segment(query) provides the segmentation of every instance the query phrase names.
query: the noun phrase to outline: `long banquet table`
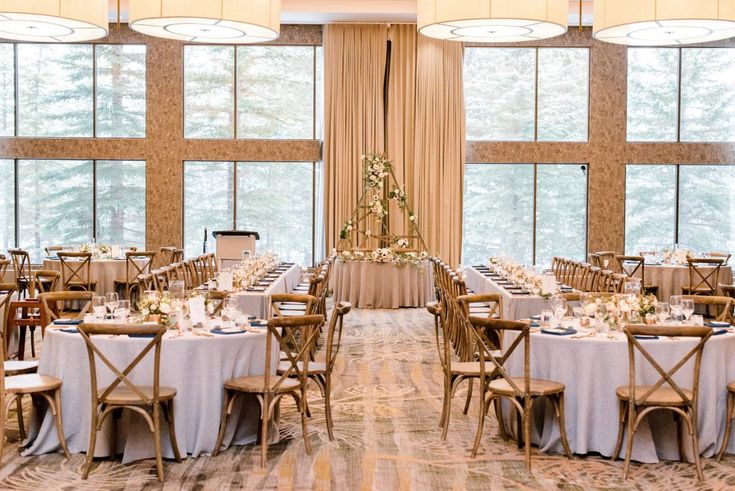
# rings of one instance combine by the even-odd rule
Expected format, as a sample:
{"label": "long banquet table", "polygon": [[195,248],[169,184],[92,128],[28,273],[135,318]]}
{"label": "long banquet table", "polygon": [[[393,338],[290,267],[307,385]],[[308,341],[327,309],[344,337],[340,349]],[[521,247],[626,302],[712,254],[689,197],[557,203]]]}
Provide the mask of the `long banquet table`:
{"label": "long banquet table", "polygon": [[507,320],[515,320],[526,319],[533,315],[536,315],[544,309],[550,309],[548,300],[538,295],[513,293],[507,290],[479,271],[472,267],[468,267],[464,269],[466,277],[465,282],[467,287],[472,290],[477,294],[500,294],[502,298],[503,318]]}
{"label": "long banquet table", "polygon": [[356,308],[371,309],[396,309],[404,307],[423,307],[434,298],[432,273],[429,261],[422,261],[418,266],[410,265],[403,265],[399,266],[393,263],[375,263],[360,261],[349,261],[337,260],[334,265],[333,280],[336,301],[348,301]]}
{"label": "long banquet table", "polygon": [[[186,335],[179,337],[171,330],[162,341],[160,385],[175,388],[177,392],[174,402],[175,422],[178,444],[182,456],[208,454],[213,451],[218,432],[223,398],[223,382],[229,378],[264,374],[266,331],[208,337]],[[64,432],[71,453],[86,452],[90,428],[90,379],[85,342],[78,333],[69,333],[50,327],[46,331],[38,372],[59,378],[63,382],[61,393]],[[153,437],[141,417],[127,415],[118,422],[118,453],[123,452],[123,463],[154,457]],[[253,443],[257,440],[260,409],[257,400],[251,396],[242,396],[228,419],[224,445]],[[97,336],[95,341],[108,358],[122,370],[151,339]],[[60,447],[52,416],[47,410],[42,422],[34,421],[30,433],[30,445],[23,455],[36,455],[57,451]],[[111,452],[114,417],[108,417],[98,438],[94,456],[109,456]],[[130,377],[135,384],[151,385],[153,354],[149,352]],[[104,387],[115,379],[112,373],[98,358],[97,362],[98,384]],[[174,458],[166,424],[161,426],[164,458]],[[278,429],[274,423],[270,428],[269,441],[278,441]],[[278,361],[278,347],[274,345],[271,364],[275,367]]]}
{"label": "long banquet table", "polygon": [[[612,340],[605,334],[577,339],[538,332],[531,334],[531,377],[555,381],[565,384],[565,408],[567,435],[572,451],[578,454],[597,452],[605,456],[611,456],[616,442],[618,426],[618,403],[614,389],[628,384],[628,350],[626,338],[622,333],[614,333]],[[701,369],[698,431],[700,452],[705,457],[712,457],[718,450],[724,437],[727,383],[735,379],[735,365],[729,361],[735,351],[735,334],[728,333],[711,337],[704,350]],[[632,456],[635,461],[649,463],[679,458],[675,426],[670,412],[654,412],[643,421],[635,435]],[[641,341],[666,371],[671,368],[699,341],[692,338],[686,338],[676,341],[666,338]],[[551,409],[547,407],[546,414],[535,419],[533,439],[541,451],[563,453],[558,423]],[[642,384],[653,384],[659,379],[658,374],[650,364],[637,357],[638,382]],[[507,367],[512,376],[523,376],[523,362],[522,349],[517,349],[509,358]],[[692,387],[692,359],[673,378],[684,387]],[[506,349],[516,337],[516,333],[508,333],[502,343]],[[735,452],[735,439],[731,438],[727,453]],[[690,445],[685,444],[686,451],[691,462]],[[506,409],[504,416],[509,419],[510,409]],[[620,457],[626,455],[624,445]]]}
{"label": "long banquet table", "polygon": [[233,294],[238,303],[238,309],[243,312],[266,320],[270,314],[270,300],[272,295],[276,294],[289,293],[298,285],[301,278],[301,268],[298,264],[293,264],[274,281],[262,291],[250,291],[244,290]]}
{"label": "long banquet table", "polygon": [[[658,286],[658,299],[663,301],[668,302],[671,295],[682,295],[682,288],[689,285],[689,271],[687,265],[647,264],[645,267],[645,286],[650,286],[654,285]],[[729,285],[733,283],[733,274],[731,266],[725,266],[721,268],[718,283]],[[712,268],[703,268],[704,272]],[[640,276],[639,272],[636,276]]]}

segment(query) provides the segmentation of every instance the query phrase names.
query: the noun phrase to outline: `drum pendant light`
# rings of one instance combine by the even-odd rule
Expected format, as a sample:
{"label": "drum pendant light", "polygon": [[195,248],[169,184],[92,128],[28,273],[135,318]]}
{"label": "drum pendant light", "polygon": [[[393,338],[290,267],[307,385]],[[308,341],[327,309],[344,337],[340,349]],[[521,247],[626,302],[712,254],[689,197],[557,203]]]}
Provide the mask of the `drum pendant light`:
{"label": "drum pendant light", "polygon": [[108,0],[0,0],[0,38],[9,40],[33,42],[58,43],[84,42],[104,38],[109,32]]}

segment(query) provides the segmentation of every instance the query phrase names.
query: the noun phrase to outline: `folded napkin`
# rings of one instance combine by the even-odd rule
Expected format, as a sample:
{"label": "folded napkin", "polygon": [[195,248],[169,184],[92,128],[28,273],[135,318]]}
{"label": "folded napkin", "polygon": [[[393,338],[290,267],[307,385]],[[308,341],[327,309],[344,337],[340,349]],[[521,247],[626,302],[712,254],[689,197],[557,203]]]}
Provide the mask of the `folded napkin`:
{"label": "folded napkin", "polygon": [[80,324],[83,323],[83,319],[57,319],[53,321],[54,325],[75,326]]}
{"label": "folded napkin", "polygon": [[255,320],[250,322],[250,326],[255,327],[266,327],[268,326],[268,322],[265,320],[261,320]]}
{"label": "folded napkin", "polygon": [[214,334],[223,335],[241,334],[247,331],[238,328],[222,328],[218,327],[213,329],[210,332]]}
{"label": "folded napkin", "polygon": [[153,338],[157,335],[153,334],[129,334],[128,337],[131,338]]}
{"label": "folded napkin", "polygon": [[541,324],[537,322],[531,322],[528,327],[537,328],[541,326]]}
{"label": "folded napkin", "polygon": [[575,334],[578,332],[574,329],[570,328],[547,328],[540,331],[545,334],[548,334],[560,336],[565,336]]}
{"label": "folded napkin", "polygon": [[636,339],[643,340],[654,340],[659,339],[659,336],[655,335],[636,335],[634,336]]}
{"label": "folded napkin", "polygon": [[66,333],[72,333],[74,334],[79,333],[78,329],[76,328],[63,328],[59,331]]}
{"label": "folded napkin", "polygon": [[267,289],[263,287],[251,287],[246,289],[246,291],[251,292],[263,292]]}
{"label": "folded napkin", "polygon": [[717,328],[729,328],[732,326],[727,322],[723,322],[713,321],[711,322],[705,322],[704,325],[708,327]]}
{"label": "folded napkin", "polygon": [[59,260],[59,257],[57,256],[47,256],[47,259],[50,260]]}
{"label": "folded napkin", "polygon": [[518,290],[519,291],[511,290],[511,294],[514,295],[530,295],[530,292],[526,291],[522,291]]}
{"label": "folded napkin", "polygon": [[530,319],[535,320],[539,320],[541,319],[541,315],[532,315],[531,317],[530,315]]}

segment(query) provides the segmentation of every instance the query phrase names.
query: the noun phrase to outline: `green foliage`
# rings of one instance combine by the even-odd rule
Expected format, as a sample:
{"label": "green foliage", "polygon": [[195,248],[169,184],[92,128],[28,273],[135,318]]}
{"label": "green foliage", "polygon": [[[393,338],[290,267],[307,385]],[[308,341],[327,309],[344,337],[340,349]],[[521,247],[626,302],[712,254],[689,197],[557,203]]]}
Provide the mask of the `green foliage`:
{"label": "green foliage", "polygon": [[146,137],[146,45],[101,45],[96,47],[96,109],[97,113],[96,130],[98,137]]}
{"label": "green foliage", "polygon": [[678,77],[679,69],[678,48],[636,48],[628,50],[627,141],[676,141],[676,136],[678,97]]}
{"label": "green foliage", "polygon": [[230,46],[185,46],[184,57],[184,133],[186,138],[234,138],[234,89],[235,49]]}
{"label": "green foliage", "polygon": [[15,94],[14,44],[0,44],[0,137],[4,137],[13,136],[15,131]]}
{"label": "green foliage", "polygon": [[9,249],[15,246],[15,225],[14,208],[15,204],[14,181],[14,160],[0,160],[0,183],[2,183],[3,188],[0,194],[0,251]]}
{"label": "green foliage", "polygon": [[234,222],[234,164],[230,162],[191,162],[184,163],[184,243],[186,256],[190,257],[201,254],[205,227],[208,233],[207,241],[211,251],[214,251],[214,240],[211,233],[218,230],[232,230]]}

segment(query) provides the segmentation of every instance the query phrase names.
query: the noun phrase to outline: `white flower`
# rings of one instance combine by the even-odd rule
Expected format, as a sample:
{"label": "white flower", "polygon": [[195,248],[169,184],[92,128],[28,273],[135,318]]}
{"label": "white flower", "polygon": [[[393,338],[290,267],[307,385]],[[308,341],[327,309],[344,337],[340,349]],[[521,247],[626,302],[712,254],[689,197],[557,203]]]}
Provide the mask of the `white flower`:
{"label": "white flower", "polygon": [[409,219],[412,223],[413,222],[416,220],[416,216],[414,214],[410,214],[412,215],[409,215]]}
{"label": "white flower", "polygon": [[150,315],[150,311],[146,308],[142,308],[144,309],[141,309],[141,313],[143,316],[147,316]]}
{"label": "white flower", "polygon": [[162,303],[160,306],[160,312],[163,314],[169,314],[171,310],[170,305],[165,303]]}

